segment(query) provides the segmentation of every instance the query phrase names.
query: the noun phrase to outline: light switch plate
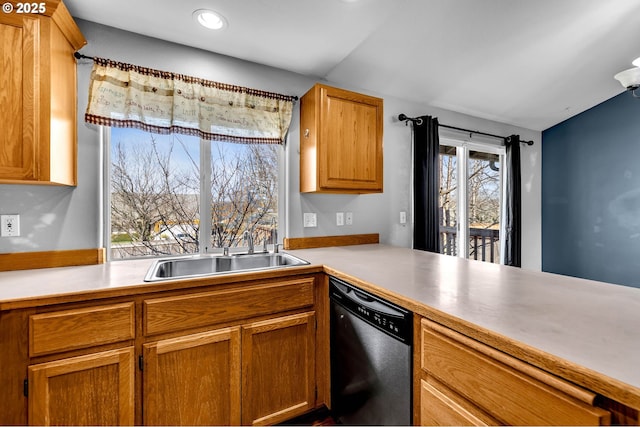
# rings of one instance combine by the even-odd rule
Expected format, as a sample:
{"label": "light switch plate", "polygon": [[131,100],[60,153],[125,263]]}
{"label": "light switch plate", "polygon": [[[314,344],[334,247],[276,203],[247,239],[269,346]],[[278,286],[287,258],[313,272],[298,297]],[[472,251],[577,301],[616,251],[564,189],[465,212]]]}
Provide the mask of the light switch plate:
{"label": "light switch plate", "polygon": [[0,237],[16,237],[20,236],[20,226],[19,215],[15,214],[11,215],[0,215]]}

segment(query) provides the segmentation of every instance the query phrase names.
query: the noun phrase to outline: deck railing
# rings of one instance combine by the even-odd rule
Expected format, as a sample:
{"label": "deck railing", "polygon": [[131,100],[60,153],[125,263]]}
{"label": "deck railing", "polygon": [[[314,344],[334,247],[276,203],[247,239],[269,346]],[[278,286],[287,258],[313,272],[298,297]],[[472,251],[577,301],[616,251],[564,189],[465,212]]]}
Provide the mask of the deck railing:
{"label": "deck railing", "polygon": [[[499,233],[499,229],[469,228],[469,258],[476,260],[487,261],[493,263],[499,263],[499,252],[500,248]],[[457,228],[454,226],[440,226],[441,242],[442,253],[449,255],[457,255],[458,251],[456,242],[457,238]]]}

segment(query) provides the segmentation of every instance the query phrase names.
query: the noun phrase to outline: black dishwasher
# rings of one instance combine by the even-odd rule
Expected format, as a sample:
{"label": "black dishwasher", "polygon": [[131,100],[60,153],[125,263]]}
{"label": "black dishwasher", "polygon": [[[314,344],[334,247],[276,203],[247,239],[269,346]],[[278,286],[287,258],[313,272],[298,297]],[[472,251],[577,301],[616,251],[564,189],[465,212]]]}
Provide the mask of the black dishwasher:
{"label": "black dishwasher", "polygon": [[412,312],[362,290],[334,277],[330,277],[330,308],[331,400],[332,414],[338,423],[348,425],[412,425],[412,406]]}

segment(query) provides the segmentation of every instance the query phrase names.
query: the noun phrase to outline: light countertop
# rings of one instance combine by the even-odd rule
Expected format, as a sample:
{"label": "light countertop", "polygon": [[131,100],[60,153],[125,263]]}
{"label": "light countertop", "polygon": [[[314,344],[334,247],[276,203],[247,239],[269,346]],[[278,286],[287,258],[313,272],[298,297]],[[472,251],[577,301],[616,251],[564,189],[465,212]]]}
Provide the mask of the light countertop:
{"label": "light countertop", "polygon": [[297,250],[292,253],[313,263],[323,263],[326,271],[351,280],[370,290],[377,291],[393,301],[509,353],[598,392],[605,393],[601,386],[614,386],[617,394],[626,391],[636,395],[629,401],[638,409],[640,401],[640,289],[486,263],[408,249],[379,245],[365,245],[330,248]]}
{"label": "light countertop", "polygon": [[[503,266],[385,245],[361,245],[287,251],[310,262],[311,266],[287,268],[291,274],[324,271],[351,281],[407,308],[594,391],[606,395],[640,410],[640,289]],[[104,265],[7,272],[0,273],[0,310],[44,304],[50,295],[58,301],[76,301],[86,295],[95,298],[142,293],[242,279],[246,275],[221,276],[205,279],[143,283],[143,277],[153,260],[116,261]],[[260,278],[260,274],[252,273],[251,278]]]}

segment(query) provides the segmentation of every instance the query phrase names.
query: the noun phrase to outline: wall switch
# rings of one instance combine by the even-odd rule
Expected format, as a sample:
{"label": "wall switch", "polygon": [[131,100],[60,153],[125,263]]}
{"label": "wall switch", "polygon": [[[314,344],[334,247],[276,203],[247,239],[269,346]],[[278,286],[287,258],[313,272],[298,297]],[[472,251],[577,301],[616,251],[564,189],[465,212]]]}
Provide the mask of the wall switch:
{"label": "wall switch", "polygon": [[351,212],[347,212],[346,215],[345,219],[346,225],[352,225],[353,223],[353,213]]}
{"label": "wall switch", "polygon": [[304,213],[303,216],[303,227],[317,227],[317,217],[316,213]]}
{"label": "wall switch", "polygon": [[406,216],[406,212],[405,211],[401,211],[400,214],[400,224],[406,224],[407,220]]}
{"label": "wall switch", "polygon": [[336,225],[339,226],[343,226],[344,224],[344,213],[342,212],[337,212],[336,215]]}
{"label": "wall switch", "polygon": [[12,215],[0,215],[0,236],[5,237],[16,237],[20,236],[20,226],[19,215],[16,214]]}

